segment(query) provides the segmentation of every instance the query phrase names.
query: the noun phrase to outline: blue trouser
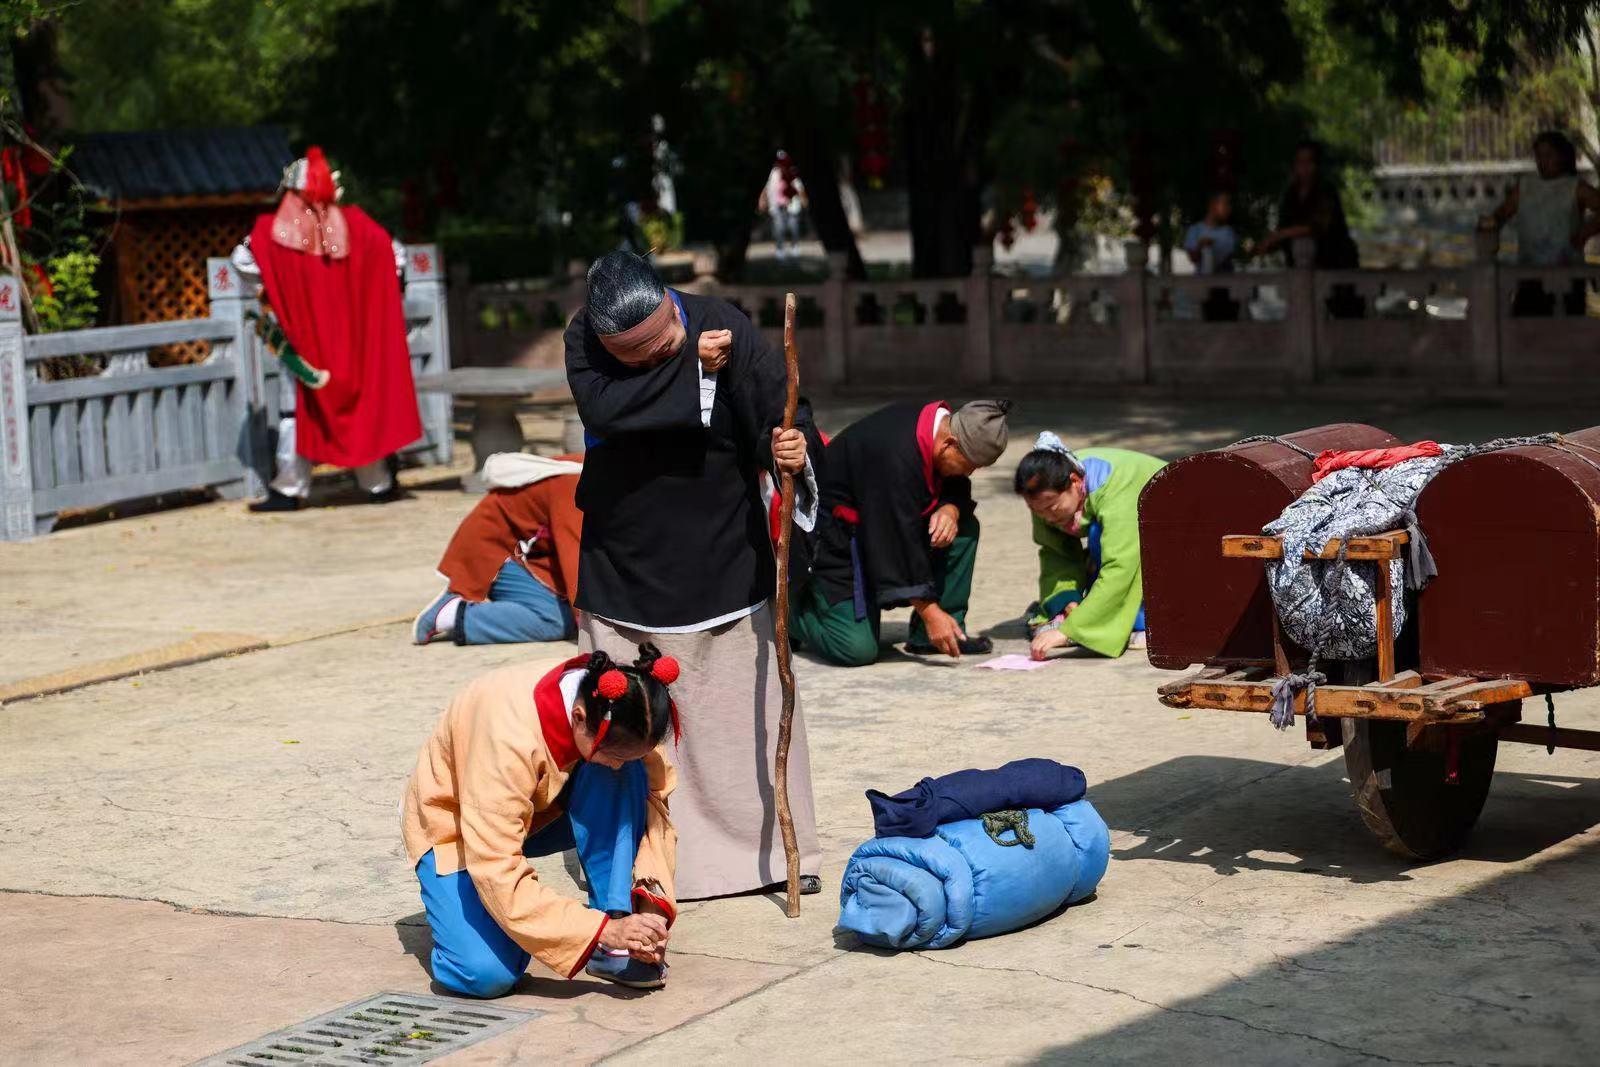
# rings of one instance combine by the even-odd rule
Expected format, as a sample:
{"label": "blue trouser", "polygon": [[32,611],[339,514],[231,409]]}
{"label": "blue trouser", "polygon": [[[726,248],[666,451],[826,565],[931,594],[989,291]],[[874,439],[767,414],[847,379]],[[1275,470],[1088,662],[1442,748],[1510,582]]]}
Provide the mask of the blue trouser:
{"label": "blue trouser", "polygon": [[509,558],[502,566],[489,591],[489,600],[479,603],[462,601],[460,619],[455,628],[459,644],[481,644],[555,641],[575,635],[576,629],[571,609],[561,598],[530,574],[524,565]]}
{"label": "blue trouser", "polygon": [[[575,848],[589,886],[589,906],[613,915],[631,914],[634,860],[647,820],[648,777],[642,762],[633,761],[616,770],[585,762],[577,765],[562,796],[563,814],[523,842],[524,856],[546,856]],[[431,958],[433,979],[448,990],[473,997],[497,997],[509,991],[529,965],[530,957],[496,922],[485,908],[467,871],[438,876],[431,849],[416,865],[422,899],[434,942]]]}

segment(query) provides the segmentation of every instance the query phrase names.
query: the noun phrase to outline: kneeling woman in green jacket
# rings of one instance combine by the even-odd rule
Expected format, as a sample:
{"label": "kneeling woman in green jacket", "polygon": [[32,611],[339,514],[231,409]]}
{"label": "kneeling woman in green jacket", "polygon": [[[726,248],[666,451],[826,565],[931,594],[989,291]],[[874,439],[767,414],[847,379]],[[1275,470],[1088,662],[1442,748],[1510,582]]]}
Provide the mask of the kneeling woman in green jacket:
{"label": "kneeling woman in green jacket", "polygon": [[1120,656],[1137,633],[1141,646],[1144,627],[1137,502],[1144,485],[1165,465],[1161,459],[1128,450],[1093,448],[1074,454],[1055,434],[1045,430],[1017,468],[1013,485],[1033,513],[1033,534],[1040,556],[1039,609],[1030,620],[1033,659],[1044,659],[1052,650],[1076,644],[1104,656]]}

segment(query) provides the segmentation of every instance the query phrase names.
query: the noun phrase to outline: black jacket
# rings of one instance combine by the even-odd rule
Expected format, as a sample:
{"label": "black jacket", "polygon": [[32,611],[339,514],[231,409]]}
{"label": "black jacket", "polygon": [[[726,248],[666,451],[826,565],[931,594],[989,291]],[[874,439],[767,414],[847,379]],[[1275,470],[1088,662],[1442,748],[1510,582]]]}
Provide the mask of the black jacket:
{"label": "black jacket", "polygon": [[[781,423],[785,392],[784,362],[741,311],[719,298],[678,293],[688,322],[684,349],[663,364],[644,370],[628,368],[605,351],[583,310],[576,315],[564,333],[568,381],[586,431],[600,440],[587,451],[576,500],[584,514],[576,608],[616,621],[660,628],[693,624],[756,605],[773,595],[775,575],[772,547],[758,489],[759,471],[771,469],[771,429]],[[734,339],[727,363],[719,373],[709,429],[700,424],[698,338],[703,331],[730,329]],[[809,412],[803,407],[796,426],[809,431]]]}
{"label": "black jacket", "polygon": [[974,509],[969,478],[940,478],[929,471],[929,452],[919,440],[919,423],[928,404],[904,402],[887,406],[851,425],[830,441],[819,476],[821,504],[816,540],[814,578],[829,605],[852,599],[856,578],[850,539],[855,538],[866,602],[881,608],[897,607],[919,599],[937,600],[927,518],[936,507],[954,503],[965,515]]}

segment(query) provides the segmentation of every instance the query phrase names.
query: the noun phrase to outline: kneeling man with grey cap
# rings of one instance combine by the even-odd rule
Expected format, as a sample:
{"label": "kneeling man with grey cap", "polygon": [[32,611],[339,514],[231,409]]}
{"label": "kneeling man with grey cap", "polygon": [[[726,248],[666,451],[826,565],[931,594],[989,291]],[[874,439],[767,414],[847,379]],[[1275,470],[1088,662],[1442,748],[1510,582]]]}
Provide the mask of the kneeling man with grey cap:
{"label": "kneeling man with grey cap", "polygon": [[907,652],[956,656],[991,651],[989,638],[967,635],[966,620],[979,534],[969,475],[998,461],[1007,443],[1007,400],[978,400],[954,411],[944,402],[893,404],[867,416],[844,430],[827,445],[820,466],[820,514],[815,532],[814,563],[808,587],[793,591],[790,633],[800,646],[835,664],[858,666],[874,662],[879,655],[881,611],[910,604],[915,612]]}

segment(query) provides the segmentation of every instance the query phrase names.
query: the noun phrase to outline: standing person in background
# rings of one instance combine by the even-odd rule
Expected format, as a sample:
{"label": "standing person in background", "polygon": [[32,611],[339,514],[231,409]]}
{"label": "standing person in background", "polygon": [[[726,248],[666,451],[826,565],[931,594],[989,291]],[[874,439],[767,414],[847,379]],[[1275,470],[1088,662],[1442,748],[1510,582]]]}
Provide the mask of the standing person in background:
{"label": "standing person in background", "polygon": [[[817,511],[816,479],[807,455],[805,414],[796,429],[780,430],[786,394],[785,364],[743,313],[722,299],[667,290],[646,261],[621,251],[597,259],[588,273],[588,300],[565,331],[567,378],[586,430],[596,441],[586,454],[576,498],[583,514],[577,599],[582,646],[621,658],[646,642],[681,661],[685,670],[677,691],[685,738],[674,756],[681,783],[672,805],[682,838],[677,885],[683,899],[703,899],[763,889],[783,881],[787,863],[777,825],[773,772],[782,702],[771,605],[777,573],[760,488],[762,475],[796,474],[796,524],[809,530]],[[796,707],[788,772],[791,804],[800,853],[803,891],[817,892],[820,860],[803,715]]]}
{"label": "standing person in background", "polygon": [[1577,151],[1571,140],[1558,131],[1543,131],[1534,139],[1533,151],[1537,174],[1521,176],[1492,214],[1480,219],[1480,228],[1496,229],[1513,220],[1517,241],[1517,261],[1519,265],[1543,267],[1568,265],[1583,262],[1583,249],[1588,240],[1600,232],[1600,210],[1600,192],[1577,176]]}
{"label": "standing person in background", "polygon": [[394,476],[394,453],[423,436],[412,374],[398,271],[404,268],[405,250],[360,208],[341,204],[342,191],[319,146],[285,169],[282,197],[275,213],[258,216],[251,232],[231,255],[240,273],[261,278],[264,308],[275,324],[276,342],[319,370],[320,384],[298,381],[294,403],[285,403],[279,423],[274,472],[267,499],[248,505],[252,512],[295,511],[309,497],[314,464],[324,463],[350,469],[369,503],[387,503],[403,498]]}
{"label": "standing person in background", "polygon": [[1358,265],[1358,250],[1349,230],[1338,193],[1323,173],[1323,151],[1319,142],[1308,140],[1300,143],[1295,150],[1290,184],[1280,202],[1278,226],[1258,247],[1257,254],[1265,254],[1282,246],[1289,264],[1294,265],[1293,240],[1310,237],[1314,243],[1314,266],[1321,270],[1355,269]]}
{"label": "standing person in background", "polygon": [[[797,257],[799,253],[800,213],[803,205],[804,189],[796,170],[786,151],[779,150],[758,202],[758,207],[769,214],[778,259]],[[789,243],[789,251],[784,250],[785,238]]]}
{"label": "standing person in background", "polygon": [[1237,245],[1237,235],[1230,222],[1232,209],[1232,195],[1226,191],[1217,191],[1209,198],[1203,219],[1192,224],[1185,233],[1183,247],[1198,274],[1228,273],[1234,270],[1233,258]]}

